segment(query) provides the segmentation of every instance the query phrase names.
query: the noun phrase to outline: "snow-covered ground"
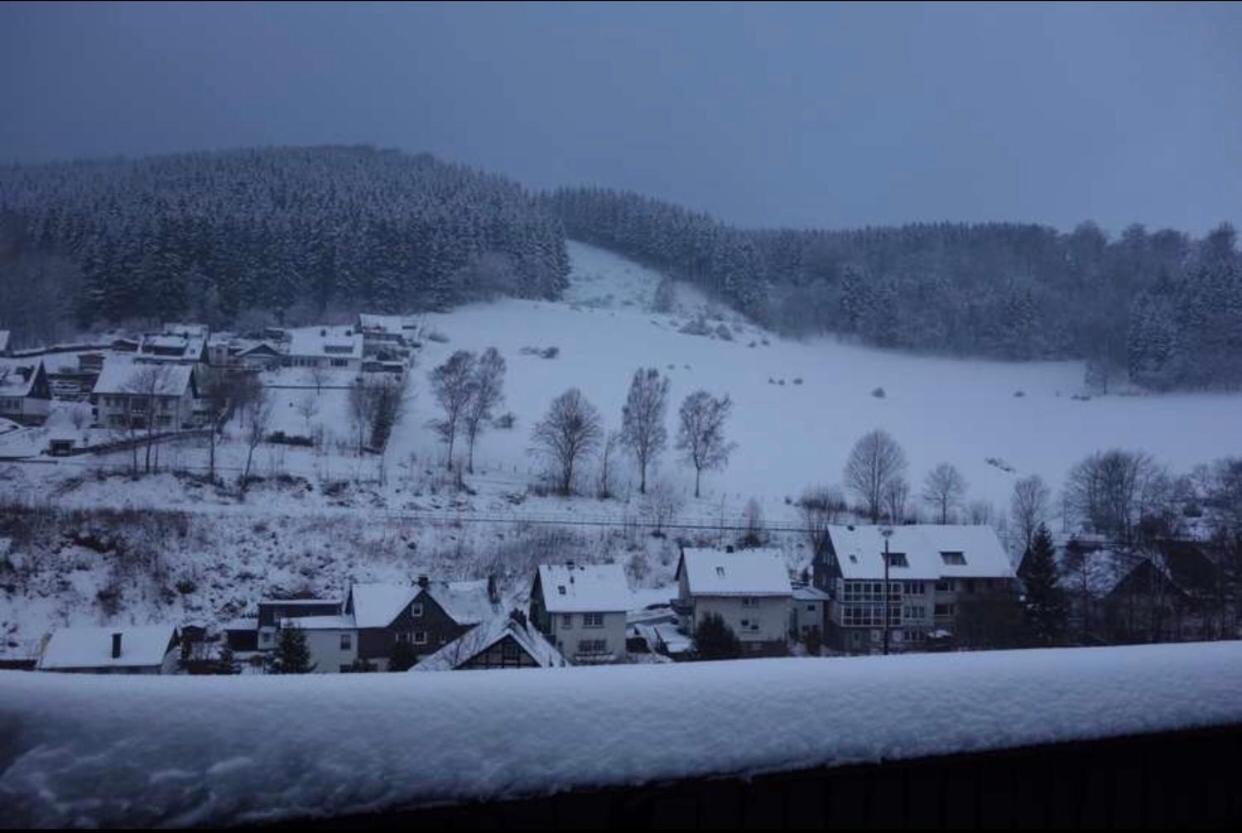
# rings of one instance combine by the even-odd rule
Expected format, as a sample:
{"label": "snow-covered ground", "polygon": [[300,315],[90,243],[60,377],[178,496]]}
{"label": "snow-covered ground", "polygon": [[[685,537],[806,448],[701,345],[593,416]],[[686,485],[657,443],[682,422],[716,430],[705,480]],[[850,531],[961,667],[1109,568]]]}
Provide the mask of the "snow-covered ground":
{"label": "snow-covered ground", "polygon": [[760,773],[1229,724],[1242,722],[1242,642],[828,659],[801,658],[665,665],[415,674],[136,678],[0,672],[0,799],[7,825],[24,826],[161,826],[220,825],[366,812],[404,805],[553,793],[577,787],[622,786],[682,777]]}

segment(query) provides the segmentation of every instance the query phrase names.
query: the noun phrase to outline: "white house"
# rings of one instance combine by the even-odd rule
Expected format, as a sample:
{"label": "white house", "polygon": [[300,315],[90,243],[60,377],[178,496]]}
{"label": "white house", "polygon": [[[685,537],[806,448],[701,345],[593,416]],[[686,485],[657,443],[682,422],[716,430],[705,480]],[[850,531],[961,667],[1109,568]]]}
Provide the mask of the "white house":
{"label": "white house", "polygon": [[611,662],[624,658],[625,652],[626,612],[633,602],[623,568],[617,564],[578,565],[570,562],[562,565],[550,564],[540,565],[532,585],[530,606],[531,620],[567,658],[576,664]]}
{"label": "white house", "polygon": [[360,372],[363,358],[363,337],[354,327],[330,326],[296,328],[290,331],[291,337],[284,361],[287,367],[320,368]]}
{"label": "white house", "polygon": [[176,671],[179,657],[179,632],[171,624],[145,626],[83,627],[62,628],[53,633],[43,649],[36,668],[41,671],[110,674],[167,674]]}
{"label": "white house", "polygon": [[171,363],[151,364],[113,356],[105,362],[91,394],[96,426],[121,429],[130,428],[147,428],[149,424],[159,429],[174,430],[193,427],[196,423],[195,409],[197,391],[193,369],[189,364]]}
{"label": "white house", "polygon": [[358,635],[353,615],[323,615],[282,619],[281,629],[298,628],[305,636],[313,673],[334,673],[350,671],[358,656]]}
{"label": "white house", "polygon": [[137,356],[140,361],[169,362],[177,364],[195,364],[208,361],[206,332],[196,329],[144,335],[138,345]]}
{"label": "white house", "polygon": [[796,585],[793,589],[791,608],[790,631],[801,641],[805,641],[812,630],[817,629],[822,639],[826,629],[826,619],[830,598],[826,592],[812,586]]}
{"label": "white house", "polygon": [[831,596],[825,645],[848,653],[873,653],[883,650],[886,609],[890,652],[922,648],[931,640],[949,639],[958,625],[963,606],[1015,590],[1015,571],[1003,546],[992,527],[977,525],[905,525],[888,528],[888,587],[885,599],[885,527],[851,525],[830,527],[824,551],[813,562],[815,586]]}
{"label": "white house", "polygon": [[780,551],[769,549],[755,549],[736,551],[683,547],[676,572],[680,595],[673,605],[679,614],[682,631],[691,635],[708,614],[719,614],[740,640],[744,651],[751,654],[778,655],[788,652],[787,638],[791,613],[792,589],[787,569]]}
{"label": "white house", "polygon": [[38,358],[22,359],[8,358],[0,360],[0,418],[27,425],[39,425],[45,422],[48,416],[52,394],[48,376],[42,361]]}

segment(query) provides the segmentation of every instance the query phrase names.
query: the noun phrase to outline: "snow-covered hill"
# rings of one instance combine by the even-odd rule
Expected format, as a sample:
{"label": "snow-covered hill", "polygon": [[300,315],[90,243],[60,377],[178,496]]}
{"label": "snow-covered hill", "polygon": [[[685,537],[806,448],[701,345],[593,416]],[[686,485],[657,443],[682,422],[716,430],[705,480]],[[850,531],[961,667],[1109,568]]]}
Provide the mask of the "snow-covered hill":
{"label": "snow-covered hill", "polygon": [[[678,332],[707,301],[680,286],[677,315],[652,314],[649,307],[660,275],[606,251],[573,242],[571,288],[564,303],[500,300],[427,317],[429,325],[448,337],[447,343],[430,343],[422,358],[426,370],[457,349],[499,348],[508,360],[507,405],[519,418],[514,431],[491,431],[479,442],[476,459],[485,469],[524,472],[537,467],[526,451],[531,426],[554,396],[575,385],[603,412],[609,428],[617,428],[630,377],[637,367],[656,367],[671,378],[670,433],[675,427],[675,408],[686,395],[699,388],[731,395],[735,403],[729,434],[739,445],[726,471],[705,476],[706,499],[758,497],[774,507],[812,483],[840,482],[847,454],[858,436],[876,427],[889,430],[906,449],[915,493],[924,474],[942,460],[956,464],[968,478],[970,497],[1006,504],[1014,479],[1038,472],[1056,489],[1073,463],[1092,451],[1113,447],[1144,449],[1179,471],[1226,454],[1242,453],[1242,394],[1113,395],[1081,399],[1083,367],[1079,362],[1017,363],[925,357],[857,347],[826,338],[791,341],[762,331],[723,309],[721,321],[707,320],[712,330],[724,322],[731,330],[732,340]],[[395,448],[427,455],[443,454],[433,435],[416,420],[395,438]],[[693,479],[669,450],[660,472],[686,491]],[[554,359],[522,352],[522,347],[560,348]],[[418,397],[418,410],[428,418],[433,406],[425,389]]]}

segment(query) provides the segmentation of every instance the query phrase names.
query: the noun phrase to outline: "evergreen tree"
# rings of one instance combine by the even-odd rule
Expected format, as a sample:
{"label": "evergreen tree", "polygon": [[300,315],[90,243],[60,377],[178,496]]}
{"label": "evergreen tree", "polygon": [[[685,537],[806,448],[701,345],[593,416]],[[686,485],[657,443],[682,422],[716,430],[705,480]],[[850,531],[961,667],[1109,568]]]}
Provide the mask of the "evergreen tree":
{"label": "evergreen tree", "polygon": [[1054,546],[1046,525],[1041,524],[1024,556],[1021,567],[1021,575],[1026,591],[1023,604],[1025,628],[1029,643],[1038,646],[1052,646],[1061,644],[1067,623],[1068,603],[1064,590],[1060,585]]}
{"label": "evergreen tree", "polygon": [[414,666],[419,661],[412,644],[408,641],[397,641],[393,646],[389,656],[388,667],[390,671],[398,672],[405,671]]}
{"label": "evergreen tree", "polygon": [[718,613],[710,613],[702,618],[695,629],[694,634],[695,651],[698,657],[704,660],[734,659],[741,655],[741,643],[737,636]]}
{"label": "evergreen tree", "polygon": [[314,670],[317,666],[311,663],[309,649],[305,633],[295,624],[287,624],[281,628],[277,648],[272,661],[272,672],[279,674],[305,674]]}

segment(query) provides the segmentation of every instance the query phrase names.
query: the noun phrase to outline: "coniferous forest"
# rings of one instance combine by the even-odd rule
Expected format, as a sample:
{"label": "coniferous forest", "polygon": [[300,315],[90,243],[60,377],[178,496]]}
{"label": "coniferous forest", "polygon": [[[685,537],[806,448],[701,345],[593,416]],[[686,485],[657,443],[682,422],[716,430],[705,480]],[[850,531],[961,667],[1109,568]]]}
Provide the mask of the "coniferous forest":
{"label": "coniferous forest", "polygon": [[744,230],[730,227],[707,215],[631,193],[599,189],[559,189],[543,198],[571,238],[608,248],[700,286],[778,331],[796,334],[833,332],[853,335],[868,345],[957,355],[1015,359],[1087,358],[1095,385],[1122,375],[1154,389],[1232,387],[1242,384],[1242,269],[1233,228],[1225,223],[1199,241],[1169,228],[1153,232],[1135,224],[1111,241],[1094,223],[1084,223],[1068,233],[1034,224],[926,224],[853,230]]}
{"label": "coniferous forest", "polygon": [[[568,262],[560,224],[538,208],[533,197],[513,182],[421,156],[360,146],[262,149],[0,168],[0,252],[10,274],[1,299],[22,305],[23,270],[70,283],[73,313],[79,325],[134,319],[228,321],[249,310],[271,311],[278,320],[315,317],[336,306],[398,311],[441,309],[495,293],[535,298],[555,298],[566,285]],[[78,274],[63,275],[66,260]]]}
{"label": "coniferous forest", "polygon": [[1035,224],[928,224],[848,230],[738,229],[701,213],[632,193],[573,187],[535,196],[512,181],[417,154],[355,146],[259,149],[0,168],[0,328],[12,328],[17,345],[52,340],[73,329],[131,320],[195,319],[222,326],[256,314],[285,324],[321,320],[327,312],[437,310],[493,295],[553,299],[568,285],[567,237],[603,247],[686,280],[779,332],[795,335],[839,333],[878,347],[1017,360],[1086,358],[1093,387],[1124,378],[1157,390],[1242,386],[1242,265],[1234,229],[1225,223],[1199,240],[1177,230],[1131,226],[1112,239],[1091,222],[1066,232]]}

